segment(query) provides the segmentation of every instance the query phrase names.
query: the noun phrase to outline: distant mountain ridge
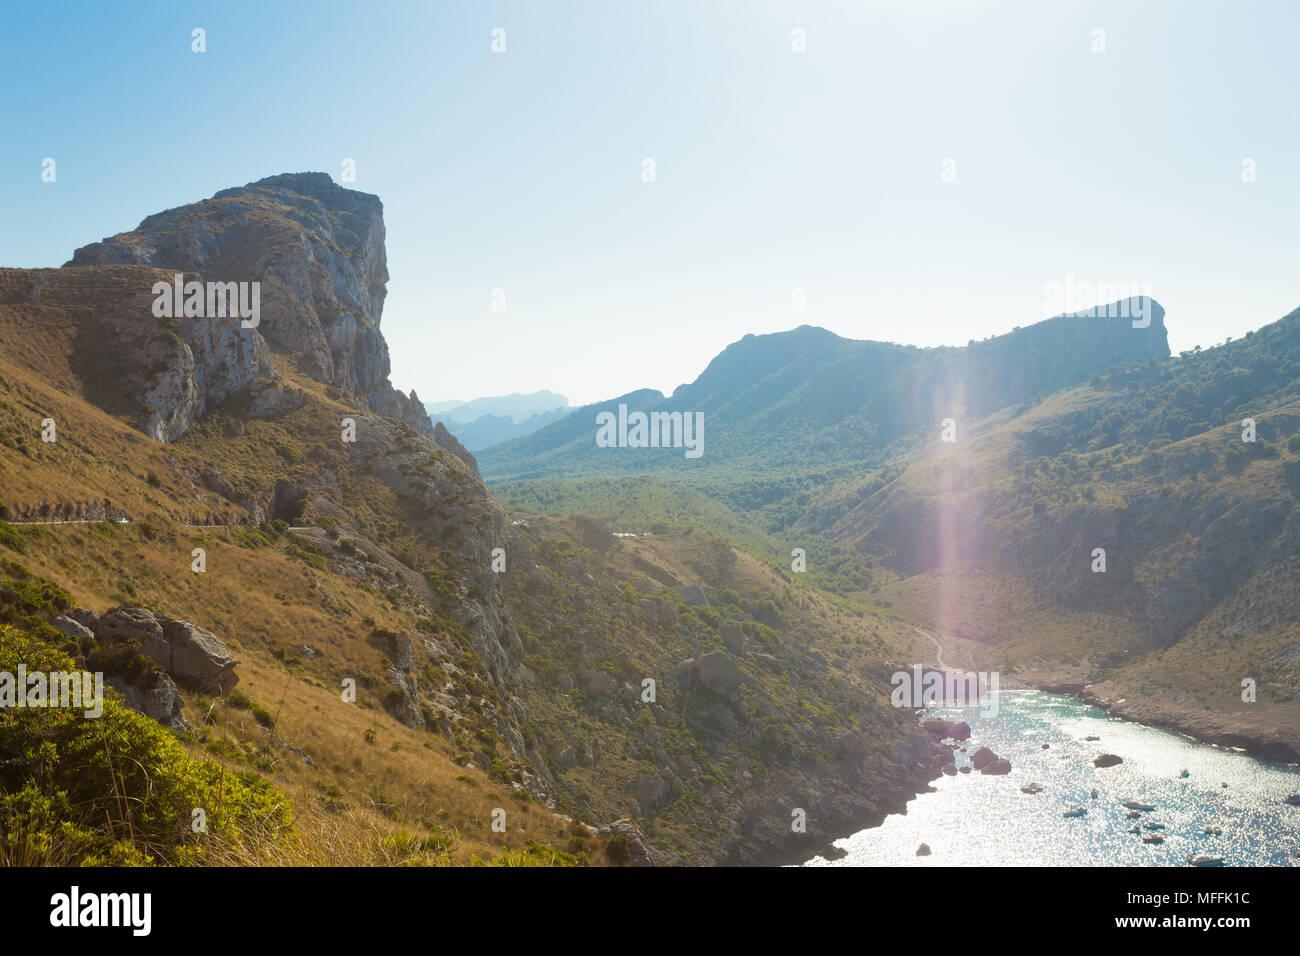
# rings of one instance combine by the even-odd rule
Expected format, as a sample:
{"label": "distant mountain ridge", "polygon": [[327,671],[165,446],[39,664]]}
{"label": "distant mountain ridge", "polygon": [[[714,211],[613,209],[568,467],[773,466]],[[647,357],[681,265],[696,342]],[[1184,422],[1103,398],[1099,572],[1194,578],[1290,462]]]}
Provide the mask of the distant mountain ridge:
{"label": "distant mountain ridge", "polygon": [[[748,335],[719,353],[694,382],[677,388],[670,398],[654,390],[642,390],[580,409],[533,434],[489,449],[478,457],[485,476],[497,480],[561,474],[638,474],[734,467],[764,471],[868,460],[897,440],[936,428],[945,417],[960,421],[1046,395],[1118,365],[1170,356],[1162,306],[1151,300],[1149,325],[1135,326],[1120,303],[1054,318],[964,347],[920,348],[884,342],[849,340],[812,325],[763,336]],[[708,433],[704,457],[694,462],[644,449],[616,455],[595,446],[595,415],[624,403],[631,409],[704,412]]]}
{"label": "distant mountain ridge", "polygon": [[444,422],[451,428],[469,450],[476,452],[515,438],[526,436],[569,414],[569,408],[558,408],[537,414],[517,423],[507,416],[486,414],[472,422],[464,423],[453,420],[444,415],[432,414],[433,418],[440,424]]}
{"label": "distant mountain ridge", "polygon": [[508,395],[483,397],[467,401],[438,402],[424,403],[429,414],[460,423],[471,423],[488,415],[508,418],[518,425],[539,414],[570,406],[567,397],[544,389],[531,393],[512,393]]}
{"label": "distant mountain ridge", "polygon": [[508,440],[528,435],[566,415],[571,408],[566,397],[548,390],[540,390],[529,394],[513,393],[509,395],[479,398],[466,402],[457,401],[425,403],[425,407],[432,419],[443,422],[472,451],[477,451]]}

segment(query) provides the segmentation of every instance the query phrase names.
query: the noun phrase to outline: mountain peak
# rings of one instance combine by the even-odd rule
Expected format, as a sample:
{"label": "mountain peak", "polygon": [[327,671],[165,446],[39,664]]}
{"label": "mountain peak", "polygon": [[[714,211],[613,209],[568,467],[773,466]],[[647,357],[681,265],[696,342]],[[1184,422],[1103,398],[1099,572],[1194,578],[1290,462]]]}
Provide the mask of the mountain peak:
{"label": "mountain peak", "polygon": [[[248,283],[259,291],[261,320],[250,336],[293,355],[296,366],[315,380],[328,383],[377,412],[402,419],[429,435],[433,427],[421,404],[395,390],[388,380],[390,369],[389,349],[379,329],[388,279],[382,202],[378,197],[339,186],[324,172],[283,173],[216,193],[213,197],[149,216],[134,229],[78,249],[66,267],[143,264],[209,283]],[[179,375],[191,385],[176,384],[184,394],[202,390],[231,363],[238,364],[257,350],[238,347],[230,354],[213,355],[214,366]],[[232,324],[222,316],[186,316],[176,329],[185,337],[203,341],[204,330]],[[193,402],[194,414],[182,415],[164,430],[168,439],[184,431],[205,403]],[[140,332],[158,333],[158,322],[145,307],[139,317]]]}

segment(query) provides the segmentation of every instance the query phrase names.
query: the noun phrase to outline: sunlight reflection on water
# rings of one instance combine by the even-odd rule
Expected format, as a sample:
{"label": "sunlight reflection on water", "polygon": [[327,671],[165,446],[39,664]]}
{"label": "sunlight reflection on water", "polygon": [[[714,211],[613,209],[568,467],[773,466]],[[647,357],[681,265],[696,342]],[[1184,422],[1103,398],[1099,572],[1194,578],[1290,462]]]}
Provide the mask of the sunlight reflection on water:
{"label": "sunlight reflection on water", "polygon": [[[1005,776],[962,774],[933,781],[936,792],[923,794],[908,803],[906,813],[890,815],[880,826],[835,842],[849,856],[831,862],[819,857],[803,865],[824,866],[883,865],[1049,865],[1184,865],[1188,853],[1223,855],[1226,865],[1300,865],[1300,808],[1283,804],[1283,797],[1300,788],[1300,768],[1197,742],[1176,733],[1127,722],[1068,697],[1029,690],[1003,690],[996,719],[977,709],[932,709],[928,716],[966,720],[973,728],[967,754],[956,753],[957,766],[969,765],[969,755],[984,745],[1010,760],[1013,770]],[[1163,822],[1159,833],[1166,838],[1162,845],[1144,844],[1132,825]],[[1137,820],[1126,819],[1122,800],[1136,799],[1156,806]],[[1093,758],[1103,752],[1121,756],[1124,763],[1103,770],[1093,767]],[[1085,817],[1065,818],[1063,812],[1075,804],[1089,808]],[[1044,787],[1039,794],[1025,794],[1018,789],[1033,781]],[[1222,827],[1222,836],[1204,835],[1207,823]],[[931,856],[914,855],[922,842],[931,846]]]}

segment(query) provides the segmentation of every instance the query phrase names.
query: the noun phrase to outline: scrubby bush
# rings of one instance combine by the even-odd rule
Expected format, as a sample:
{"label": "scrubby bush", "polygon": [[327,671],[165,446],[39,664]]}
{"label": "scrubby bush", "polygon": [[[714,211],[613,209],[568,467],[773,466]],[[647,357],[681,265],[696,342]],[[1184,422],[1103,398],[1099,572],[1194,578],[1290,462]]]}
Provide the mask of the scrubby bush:
{"label": "scrubby bush", "polygon": [[[191,756],[162,726],[122,705],[113,693],[107,692],[101,717],[87,718],[82,710],[54,707],[0,709],[0,751],[7,757],[0,765],[0,864],[114,865],[191,864],[230,859],[230,851],[251,851],[256,846],[292,840],[290,805],[285,796],[255,774],[228,771],[216,762]],[[0,671],[67,672],[76,669],[72,658],[11,625],[0,628]],[[196,807],[206,812],[207,832],[193,833],[191,824]]]}

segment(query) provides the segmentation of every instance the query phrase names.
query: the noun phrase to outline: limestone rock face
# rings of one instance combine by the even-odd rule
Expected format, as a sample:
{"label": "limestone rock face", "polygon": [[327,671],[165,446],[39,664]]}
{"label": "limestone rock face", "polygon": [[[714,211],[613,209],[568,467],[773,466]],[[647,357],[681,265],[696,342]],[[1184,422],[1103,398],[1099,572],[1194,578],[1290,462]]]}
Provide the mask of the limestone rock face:
{"label": "limestone rock face", "polygon": [[93,637],[93,631],[89,628],[70,617],[63,615],[59,615],[50,621],[51,626],[65,634],[74,638],[83,638]]}
{"label": "limestone rock face", "polygon": [[96,624],[95,635],[99,642],[126,641],[138,644],[143,654],[164,668],[170,676],[196,687],[205,693],[225,695],[237,684],[238,678],[234,671],[238,662],[220,639],[206,629],[190,623],[157,615],[145,608],[128,606],[109,609]]}
{"label": "limestone rock face", "polygon": [[[375,196],[337,186],[325,172],[276,175],[242,187],[223,190],[210,199],[149,216],[136,229],[78,249],[67,266],[144,265],[185,274],[187,280],[259,283],[260,321],[256,328],[243,328],[238,317],[175,318],[172,336],[144,337],[166,369],[140,399],[154,410],[141,427],[162,441],[176,438],[211,405],[250,387],[260,378],[274,378],[267,342],[286,351],[309,376],[335,386],[373,410],[407,422],[428,435],[433,426],[418,399],[400,394],[388,381],[391,360],[379,326],[388,282],[382,202]],[[163,320],[153,318],[151,286],[144,286],[123,319],[123,325],[158,333]]]}
{"label": "limestone rock face", "polygon": [[[489,555],[508,538],[509,522],[484,485],[456,455],[431,455],[435,448],[430,438],[410,433],[410,428],[389,418],[357,416],[357,453],[373,461],[371,474],[405,500],[414,503],[419,518],[414,526],[423,534],[442,543],[451,553],[480,556],[483,560],[457,561],[455,595],[448,594],[445,609],[466,629],[494,686],[504,694],[507,681],[518,678],[522,646],[503,595],[503,575],[493,572]],[[435,604],[440,600],[432,596],[428,599]]]}

